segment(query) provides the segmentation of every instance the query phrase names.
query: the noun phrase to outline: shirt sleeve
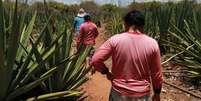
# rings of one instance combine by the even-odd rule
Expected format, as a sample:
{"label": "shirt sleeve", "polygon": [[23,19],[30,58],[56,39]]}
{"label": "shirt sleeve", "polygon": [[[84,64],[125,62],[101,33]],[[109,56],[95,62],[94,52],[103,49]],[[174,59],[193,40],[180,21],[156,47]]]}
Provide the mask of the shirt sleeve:
{"label": "shirt sleeve", "polygon": [[112,52],[112,43],[110,38],[109,40],[108,40],[97,50],[92,58],[92,64],[95,68],[97,71],[102,72],[107,69],[108,69],[104,63],[105,59],[106,60],[111,56]]}
{"label": "shirt sleeve", "polygon": [[160,61],[160,52],[158,44],[157,45],[152,55],[152,58],[150,60],[150,64],[151,68],[150,66],[151,73],[151,77],[153,88],[154,90],[159,89],[163,88],[162,87],[163,77],[162,71],[162,67]]}

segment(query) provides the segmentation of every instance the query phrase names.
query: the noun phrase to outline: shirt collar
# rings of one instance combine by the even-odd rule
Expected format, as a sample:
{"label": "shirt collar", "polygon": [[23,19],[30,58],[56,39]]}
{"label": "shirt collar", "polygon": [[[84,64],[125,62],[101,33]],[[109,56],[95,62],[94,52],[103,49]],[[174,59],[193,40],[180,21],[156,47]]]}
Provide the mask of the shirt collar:
{"label": "shirt collar", "polygon": [[138,35],[144,34],[140,32],[128,32],[126,33]]}

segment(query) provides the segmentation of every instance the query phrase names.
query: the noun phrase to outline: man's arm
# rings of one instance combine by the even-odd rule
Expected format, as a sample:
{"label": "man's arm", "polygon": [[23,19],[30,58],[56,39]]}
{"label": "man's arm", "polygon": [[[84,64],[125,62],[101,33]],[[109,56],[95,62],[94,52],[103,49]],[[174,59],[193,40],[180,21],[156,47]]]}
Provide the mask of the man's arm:
{"label": "man's arm", "polygon": [[76,17],[75,16],[73,23],[73,29],[75,32],[77,21]]}
{"label": "man's arm", "polygon": [[109,71],[105,64],[104,65],[104,61],[108,59],[111,55],[112,51],[112,46],[111,39],[110,39],[106,41],[95,53],[92,59],[92,64],[95,68],[95,69],[103,74],[107,74]]}
{"label": "man's arm", "polygon": [[151,74],[152,84],[153,86],[154,94],[156,94],[155,96],[160,94],[162,86],[163,78],[162,71],[162,67],[160,61],[160,51],[158,45],[157,46],[157,47],[152,55],[152,59],[150,60],[151,68],[150,66]]}

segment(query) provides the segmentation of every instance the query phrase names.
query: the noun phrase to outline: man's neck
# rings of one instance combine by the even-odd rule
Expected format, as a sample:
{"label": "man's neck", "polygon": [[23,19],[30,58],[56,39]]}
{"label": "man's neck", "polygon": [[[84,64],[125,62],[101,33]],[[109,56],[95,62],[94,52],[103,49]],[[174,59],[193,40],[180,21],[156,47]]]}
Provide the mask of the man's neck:
{"label": "man's neck", "polygon": [[84,22],[91,22],[91,20],[87,20]]}
{"label": "man's neck", "polygon": [[142,33],[139,29],[131,27],[130,27],[127,32],[134,33]]}

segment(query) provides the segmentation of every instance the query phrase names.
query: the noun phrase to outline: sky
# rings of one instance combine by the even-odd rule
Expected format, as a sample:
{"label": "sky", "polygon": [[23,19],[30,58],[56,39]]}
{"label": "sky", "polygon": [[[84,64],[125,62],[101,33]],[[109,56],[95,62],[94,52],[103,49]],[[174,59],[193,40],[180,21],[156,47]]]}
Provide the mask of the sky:
{"label": "sky", "polygon": [[[143,2],[156,1],[160,1],[164,2],[171,1],[182,1],[180,0],[92,0],[100,4],[109,3],[118,3],[118,1],[124,3],[122,2],[126,3],[130,3],[134,1],[139,2]],[[55,1],[67,3],[67,4],[70,3],[80,3],[82,1],[93,1],[91,0],[55,0]]]}
{"label": "sky", "polygon": [[[165,2],[172,1],[182,1],[180,0],[50,0],[53,1],[62,2],[66,4],[78,4],[82,1],[94,1],[98,4],[103,4],[108,3],[117,4],[115,5],[121,4],[121,6],[125,6],[129,4],[134,1],[138,2],[142,2],[157,1]],[[31,2],[36,1],[44,1],[42,0],[30,0]],[[197,1],[201,1],[201,0],[197,0]]]}

